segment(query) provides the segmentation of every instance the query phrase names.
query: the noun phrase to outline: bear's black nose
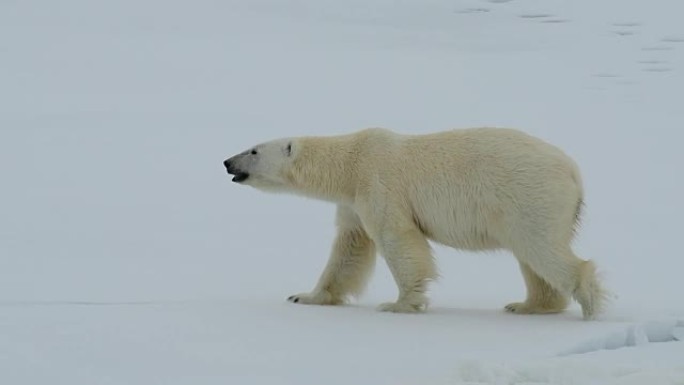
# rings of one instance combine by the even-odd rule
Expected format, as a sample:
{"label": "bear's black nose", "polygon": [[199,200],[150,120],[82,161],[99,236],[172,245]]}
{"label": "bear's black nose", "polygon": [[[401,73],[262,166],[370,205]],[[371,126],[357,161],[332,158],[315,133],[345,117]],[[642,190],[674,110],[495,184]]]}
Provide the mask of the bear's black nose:
{"label": "bear's black nose", "polygon": [[225,160],[223,163],[226,169],[227,170],[229,171],[231,167],[231,165],[230,160]]}

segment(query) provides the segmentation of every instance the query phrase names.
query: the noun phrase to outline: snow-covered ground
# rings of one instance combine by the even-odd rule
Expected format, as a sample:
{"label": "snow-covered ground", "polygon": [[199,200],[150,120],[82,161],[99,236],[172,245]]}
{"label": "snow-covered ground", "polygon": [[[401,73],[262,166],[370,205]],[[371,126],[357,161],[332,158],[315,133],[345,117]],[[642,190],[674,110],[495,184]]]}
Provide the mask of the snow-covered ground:
{"label": "snow-covered ground", "polygon": [[[19,2],[7,0],[0,3],[0,384],[534,384],[684,384],[684,261],[681,245],[684,152],[680,150],[684,132],[684,4],[679,0],[466,0],[462,1],[330,0],[280,2],[276,0],[193,1],[129,0],[102,2],[79,0]],[[285,301],[286,296],[312,288],[328,256],[334,209],[329,204],[288,196],[263,194],[231,183],[221,164],[224,158],[254,143],[280,136],[341,133],[376,125],[413,133],[479,125],[515,126],[557,144],[576,159],[584,174],[588,206],[576,249],[580,256],[596,260],[616,298],[600,321],[584,322],[576,305],[562,315],[522,316],[503,313],[503,304],[524,298],[524,286],[514,259],[509,254],[473,254],[435,247],[442,279],[431,287],[432,308],[419,316],[375,312],[375,305],[394,298],[396,289],[382,259],[365,297],[346,307],[296,306]]]}

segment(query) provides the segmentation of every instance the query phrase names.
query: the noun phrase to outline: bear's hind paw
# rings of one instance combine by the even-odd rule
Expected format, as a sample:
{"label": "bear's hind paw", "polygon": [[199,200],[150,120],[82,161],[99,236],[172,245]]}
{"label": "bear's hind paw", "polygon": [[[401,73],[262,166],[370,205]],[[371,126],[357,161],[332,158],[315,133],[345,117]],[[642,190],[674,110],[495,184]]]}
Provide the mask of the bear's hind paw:
{"label": "bear's hind paw", "polygon": [[552,307],[534,306],[529,304],[525,302],[515,302],[509,304],[504,307],[505,311],[508,312],[518,314],[550,314],[562,312],[564,309],[564,307]]}
{"label": "bear's hind paw", "polygon": [[424,303],[420,303],[414,304],[415,303],[397,302],[390,302],[379,305],[378,310],[382,312],[407,313],[416,313],[425,311],[428,305]]}

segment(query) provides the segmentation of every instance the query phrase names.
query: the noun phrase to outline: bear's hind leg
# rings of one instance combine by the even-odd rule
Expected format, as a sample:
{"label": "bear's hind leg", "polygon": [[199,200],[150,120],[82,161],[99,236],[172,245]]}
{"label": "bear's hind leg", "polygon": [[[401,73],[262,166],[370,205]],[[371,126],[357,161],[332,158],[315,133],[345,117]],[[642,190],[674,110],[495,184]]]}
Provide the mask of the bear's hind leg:
{"label": "bear's hind leg", "polygon": [[399,295],[396,302],[384,303],[379,306],[380,311],[407,313],[419,312],[427,309],[428,300],[425,294],[429,282],[437,277],[436,270],[429,244],[423,234],[417,228],[403,231],[383,235],[383,240],[381,245],[383,255],[399,289]]}
{"label": "bear's hind leg", "polygon": [[562,312],[568,306],[568,297],[564,295],[550,285],[540,277],[525,263],[519,262],[521,271],[525,281],[527,289],[527,299],[523,302],[511,303],[505,306],[505,310],[512,313],[521,314],[545,314]]}
{"label": "bear's hind leg", "polygon": [[310,293],[303,293],[290,296],[287,301],[300,304],[334,305],[343,304],[349,295],[357,296],[361,294],[373,270],[375,263],[375,246],[362,227],[355,214],[346,208],[340,207],[337,213],[337,222],[338,230],[329,259],[315,289]]}
{"label": "bear's hind leg", "polygon": [[539,247],[545,243],[534,245],[537,247],[514,251],[519,261],[528,265],[535,274],[564,296],[571,296],[581,305],[584,319],[589,320],[595,318],[602,309],[606,298],[606,294],[596,276],[593,262],[580,259],[570,250],[569,246],[561,247]]}

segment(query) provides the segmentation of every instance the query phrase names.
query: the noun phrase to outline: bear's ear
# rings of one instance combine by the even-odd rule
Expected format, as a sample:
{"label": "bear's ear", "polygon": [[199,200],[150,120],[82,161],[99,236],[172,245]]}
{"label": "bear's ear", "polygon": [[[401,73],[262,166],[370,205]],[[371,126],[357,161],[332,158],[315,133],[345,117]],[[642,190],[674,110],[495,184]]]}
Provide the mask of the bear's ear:
{"label": "bear's ear", "polygon": [[291,156],[292,152],[292,143],[290,142],[289,141],[286,147],[286,152],[287,156]]}

